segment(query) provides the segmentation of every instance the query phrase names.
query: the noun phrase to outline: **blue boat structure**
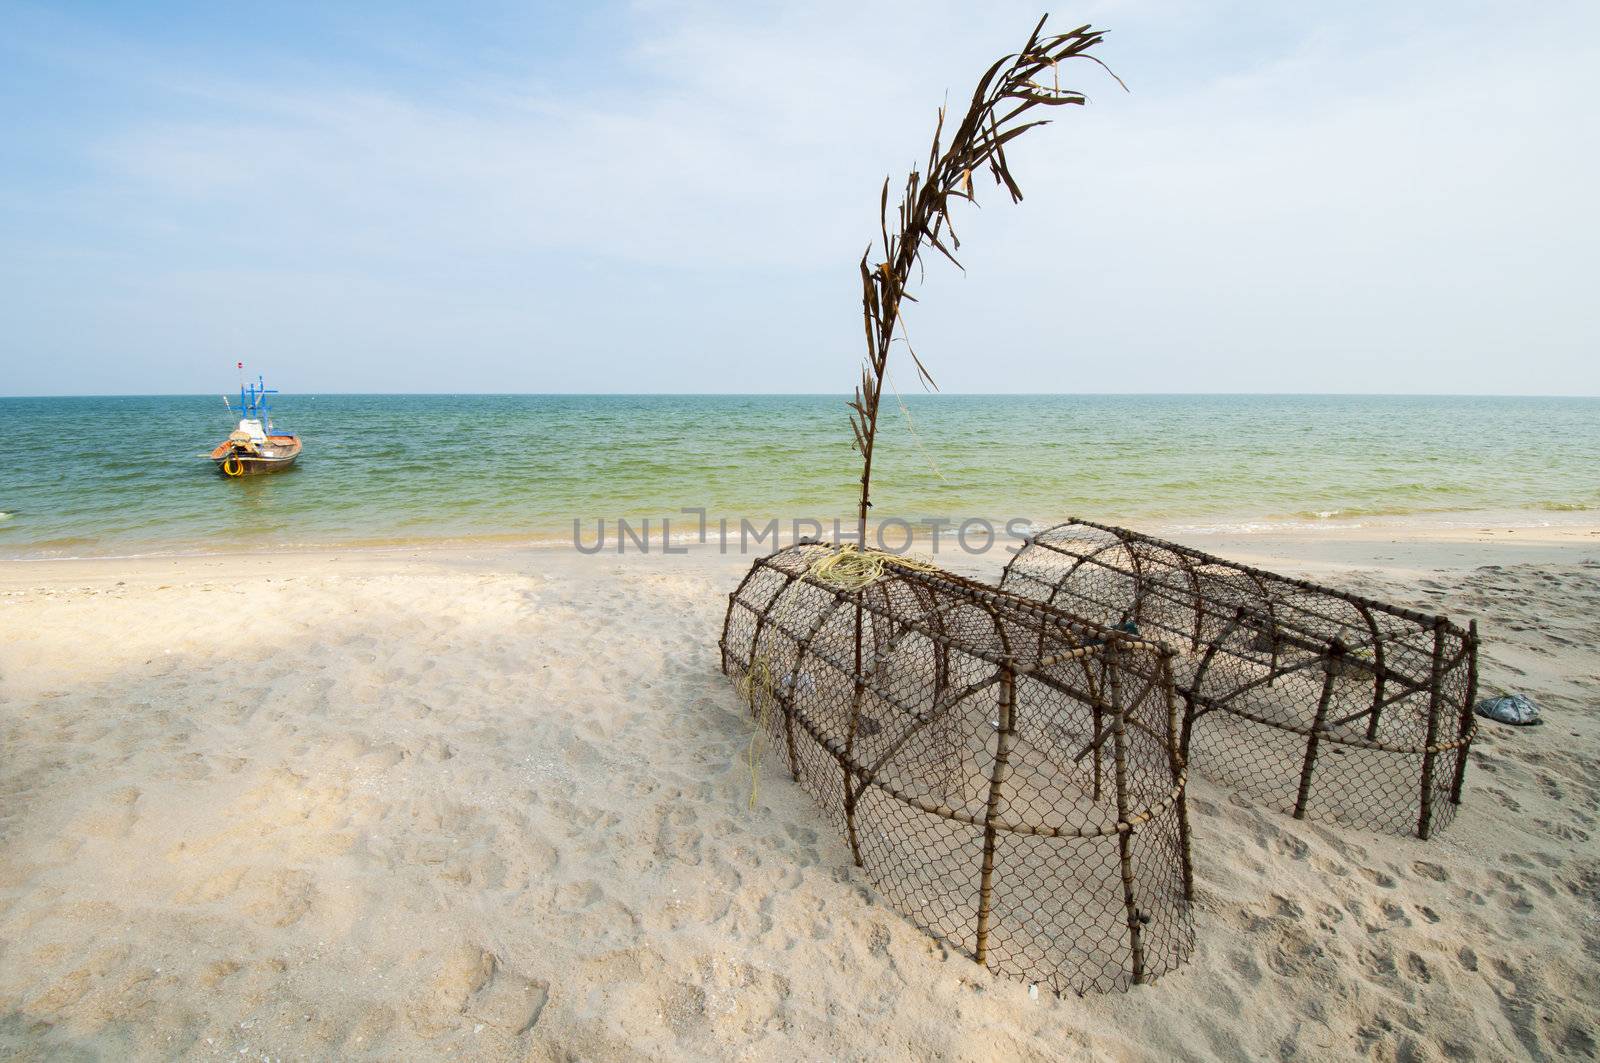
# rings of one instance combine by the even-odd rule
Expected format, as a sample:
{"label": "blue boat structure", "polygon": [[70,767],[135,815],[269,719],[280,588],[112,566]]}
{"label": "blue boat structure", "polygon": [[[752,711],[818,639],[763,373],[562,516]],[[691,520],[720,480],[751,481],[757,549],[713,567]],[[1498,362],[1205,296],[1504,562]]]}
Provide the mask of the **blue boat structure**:
{"label": "blue boat structure", "polygon": [[[239,398],[239,420],[237,428],[210,453],[209,457],[224,476],[238,477],[274,472],[290,467],[301,453],[302,445],[298,435],[273,429],[268,395],[279,393],[277,389],[265,386],[263,377],[259,376],[256,383],[241,383]],[[233,408],[224,396],[224,404],[233,413]]]}

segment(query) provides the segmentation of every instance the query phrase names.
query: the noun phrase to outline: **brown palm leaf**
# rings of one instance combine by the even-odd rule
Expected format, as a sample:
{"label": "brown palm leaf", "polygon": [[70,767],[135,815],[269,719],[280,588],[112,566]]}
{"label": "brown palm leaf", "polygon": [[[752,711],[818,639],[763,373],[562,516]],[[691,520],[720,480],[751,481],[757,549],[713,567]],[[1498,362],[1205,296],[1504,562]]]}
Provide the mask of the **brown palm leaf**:
{"label": "brown palm leaf", "polygon": [[[1086,25],[1062,34],[1042,38],[1043,17],[1020,52],[1000,58],[979,80],[967,112],[945,147],[941,148],[946,113],[941,107],[925,173],[911,171],[891,228],[888,178],[881,191],[880,214],[883,260],[873,265],[870,245],[860,261],[867,351],[861,382],[849,404],[855,446],[863,457],[859,514],[861,543],[865,547],[873,451],[889,352],[900,323],[902,302],[915,301],[907,290],[912,271],[921,265],[923,248],[932,248],[960,268],[956,253],[960,247],[949,213],[952,200],[975,202],[973,175],[986,168],[1016,203],[1023,196],[1007,165],[1004,146],[1031,128],[1049,123],[1047,119],[1020,120],[1034,107],[1086,103],[1083,93],[1059,86],[1059,63],[1076,57],[1105,65],[1088,51],[1103,41],[1103,33]],[[924,384],[935,387],[932,377],[908,342],[906,347]]]}

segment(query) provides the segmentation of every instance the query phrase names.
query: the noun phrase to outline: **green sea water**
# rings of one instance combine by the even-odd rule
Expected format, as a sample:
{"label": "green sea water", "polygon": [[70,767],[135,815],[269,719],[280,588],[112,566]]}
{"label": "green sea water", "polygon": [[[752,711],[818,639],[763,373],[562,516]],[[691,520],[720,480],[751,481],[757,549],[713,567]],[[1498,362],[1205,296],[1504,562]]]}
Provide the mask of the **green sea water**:
{"label": "green sea water", "polygon": [[[300,464],[284,473],[232,481],[220,477],[204,456],[234,425],[218,397],[0,398],[0,558],[42,558],[487,537],[571,541],[575,519],[592,541],[597,520],[672,518],[683,527],[683,507],[705,508],[712,521],[846,517],[853,512],[858,468],[841,398],[834,396],[385,396],[288,394],[276,400],[276,423],[303,436]],[[1585,521],[1600,504],[1600,399],[1292,396],[915,396],[885,404],[874,511],[877,518],[1026,520],[1042,524],[1071,515],[1171,528],[1441,520],[1456,514],[1513,514],[1530,523]]]}

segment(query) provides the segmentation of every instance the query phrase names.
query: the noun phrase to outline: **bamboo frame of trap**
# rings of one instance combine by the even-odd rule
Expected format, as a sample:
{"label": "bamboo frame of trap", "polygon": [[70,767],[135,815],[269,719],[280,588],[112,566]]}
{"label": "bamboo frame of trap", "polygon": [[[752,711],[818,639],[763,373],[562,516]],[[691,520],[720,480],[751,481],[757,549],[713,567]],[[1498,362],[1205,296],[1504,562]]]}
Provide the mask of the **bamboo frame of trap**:
{"label": "bamboo frame of trap", "polygon": [[840,829],[856,862],[903,915],[988,968],[1063,991],[1108,990],[1151,980],[1181,963],[1192,949],[1192,876],[1177,694],[1169,649],[940,570],[887,563],[880,578],[854,589],[831,584],[813,570],[839,546],[804,542],[756,561],[729,600],[720,644],[723,670],[738,679],[766,742]]}
{"label": "bamboo frame of trap", "polygon": [[1076,519],[1034,535],[1007,565],[1001,587],[1070,613],[1167,642],[1183,650],[1173,660],[1178,691],[1184,702],[1181,754],[1200,776],[1228,785],[1298,818],[1325,817],[1363,828],[1427,837],[1448,823],[1460,802],[1474,725],[1478,640],[1475,620],[1464,629],[1442,616],[1432,616],[1247,566],[1126,529]]}

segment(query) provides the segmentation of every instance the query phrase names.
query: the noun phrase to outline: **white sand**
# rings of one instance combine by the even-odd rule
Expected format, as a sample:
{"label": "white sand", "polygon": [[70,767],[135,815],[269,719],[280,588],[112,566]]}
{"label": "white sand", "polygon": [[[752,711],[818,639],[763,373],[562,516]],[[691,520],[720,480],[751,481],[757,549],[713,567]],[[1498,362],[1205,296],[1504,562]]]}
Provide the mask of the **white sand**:
{"label": "white sand", "polygon": [[[585,558],[562,550],[461,549],[0,565],[0,1055],[27,1058],[717,1058],[1060,1059],[1259,1058],[1494,1059],[1593,1055],[1600,1000],[1600,536],[1584,530],[1415,536],[1189,537],[1196,545],[1484,622],[1484,687],[1526,690],[1543,704],[1549,725],[1523,731],[1485,723],[1459,818],[1434,842],[1392,838],[1256,812],[1201,779],[1191,786],[1198,896],[1196,957],[1185,969],[1130,994],[1058,999],[991,976],[885,909],[801,791],[769,766],[753,811],[741,755],[751,729],[716,660],[725,597],[746,564],[735,556]],[[999,554],[953,566],[995,579]]]}

